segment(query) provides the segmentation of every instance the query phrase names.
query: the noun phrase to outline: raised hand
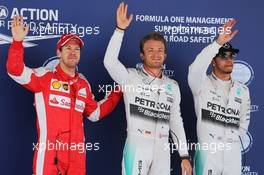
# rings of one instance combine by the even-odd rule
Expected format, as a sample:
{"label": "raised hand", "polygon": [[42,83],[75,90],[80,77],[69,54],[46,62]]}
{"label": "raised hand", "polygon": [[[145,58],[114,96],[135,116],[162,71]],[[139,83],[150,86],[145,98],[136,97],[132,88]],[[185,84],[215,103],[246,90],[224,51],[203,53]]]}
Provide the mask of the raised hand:
{"label": "raised hand", "polygon": [[11,29],[13,38],[15,41],[23,41],[25,37],[28,33],[29,29],[29,25],[24,25],[23,16],[14,16],[13,20],[12,21],[12,25]]}
{"label": "raised hand", "polygon": [[223,32],[219,34],[217,41],[220,45],[226,44],[225,43],[230,41],[238,32],[238,30],[232,31],[233,26],[236,24],[236,20],[235,19],[231,19],[233,20],[230,20],[226,23],[223,25],[223,30],[224,30]]}
{"label": "raised hand", "polygon": [[125,6],[124,2],[122,2],[119,5],[118,9],[117,7],[117,29],[119,28],[125,30],[130,24],[133,18],[133,16],[131,13],[127,19],[127,11],[128,7],[127,3]]}

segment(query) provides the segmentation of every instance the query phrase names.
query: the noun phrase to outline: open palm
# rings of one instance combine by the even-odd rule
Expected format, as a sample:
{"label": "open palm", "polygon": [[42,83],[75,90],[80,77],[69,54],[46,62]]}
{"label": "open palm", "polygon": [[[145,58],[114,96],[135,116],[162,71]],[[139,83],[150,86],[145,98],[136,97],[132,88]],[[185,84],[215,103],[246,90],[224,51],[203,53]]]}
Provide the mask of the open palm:
{"label": "open palm", "polygon": [[231,40],[232,40],[232,39],[238,32],[238,30],[232,31],[233,26],[236,24],[236,20],[235,19],[231,19],[233,20],[229,20],[227,23],[226,22],[223,26],[224,31],[223,32],[219,34],[217,41],[218,43],[222,45]]}
{"label": "open palm", "polygon": [[127,13],[128,7],[127,3],[125,6],[124,2],[121,2],[119,5],[118,9],[117,7],[117,26],[120,28],[125,30],[130,24],[133,18],[133,15],[132,14],[127,17]]}
{"label": "open palm", "polygon": [[12,21],[12,25],[11,29],[13,38],[15,41],[23,41],[29,30],[29,25],[24,25],[23,18],[23,16],[14,16],[13,20]]}

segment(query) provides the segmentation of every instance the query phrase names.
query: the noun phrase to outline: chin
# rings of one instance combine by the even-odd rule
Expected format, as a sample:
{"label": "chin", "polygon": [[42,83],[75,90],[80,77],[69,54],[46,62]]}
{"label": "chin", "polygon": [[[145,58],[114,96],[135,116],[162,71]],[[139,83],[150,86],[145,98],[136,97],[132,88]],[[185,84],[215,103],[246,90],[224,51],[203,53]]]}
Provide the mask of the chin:
{"label": "chin", "polygon": [[152,67],[157,68],[163,67],[162,66],[163,64],[159,62],[157,63],[152,64]]}
{"label": "chin", "polygon": [[68,64],[67,67],[72,68],[76,68],[77,64]]}

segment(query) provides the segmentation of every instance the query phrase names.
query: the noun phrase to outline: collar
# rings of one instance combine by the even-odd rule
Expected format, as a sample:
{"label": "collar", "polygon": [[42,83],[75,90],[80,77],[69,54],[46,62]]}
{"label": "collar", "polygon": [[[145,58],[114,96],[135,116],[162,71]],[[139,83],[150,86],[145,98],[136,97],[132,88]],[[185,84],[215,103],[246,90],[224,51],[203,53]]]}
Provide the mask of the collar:
{"label": "collar", "polygon": [[147,72],[145,68],[143,66],[142,71],[146,76],[150,76],[151,78],[155,78],[159,80],[163,80],[165,77],[165,75],[163,71],[162,70],[161,77],[162,78],[156,77],[155,77]]}
{"label": "collar", "polygon": [[72,77],[70,76],[63,71],[60,65],[61,64],[58,64],[55,69],[55,71],[60,77],[63,81],[66,81],[70,83],[70,85],[78,81],[79,77],[79,74],[76,70],[75,75],[76,76]]}
{"label": "collar", "polygon": [[[224,81],[218,78],[217,77],[212,71],[211,76],[212,77],[214,81]],[[230,80],[229,80],[231,84],[231,88],[232,87],[234,86],[234,82],[232,78],[232,76]]]}

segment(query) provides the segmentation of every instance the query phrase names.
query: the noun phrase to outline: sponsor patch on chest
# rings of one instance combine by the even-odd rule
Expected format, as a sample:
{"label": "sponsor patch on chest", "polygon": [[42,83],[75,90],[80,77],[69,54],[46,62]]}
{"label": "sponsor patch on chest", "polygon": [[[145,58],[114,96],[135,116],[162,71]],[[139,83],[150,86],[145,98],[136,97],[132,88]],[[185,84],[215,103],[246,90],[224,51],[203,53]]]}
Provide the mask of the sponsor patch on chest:
{"label": "sponsor patch on chest", "polygon": [[70,87],[68,83],[69,82],[66,82],[60,81],[56,79],[52,79],[51,82],[50,86],[50,90],[55,91],[67,93],[70,93]]}
{"label": "sponsor patch on chest", "polygon": [[71,107],[71,99],[68,97],[58,95],[50,94],[49,97],[49,104],[50,106],[54,106],[66,109],[70,109]]}
{"label": "sponsor patch on chest", "polygon": [[237,97],[236,98],[235,96],[234,101],[241,104],[242,103],[242,99]]}

